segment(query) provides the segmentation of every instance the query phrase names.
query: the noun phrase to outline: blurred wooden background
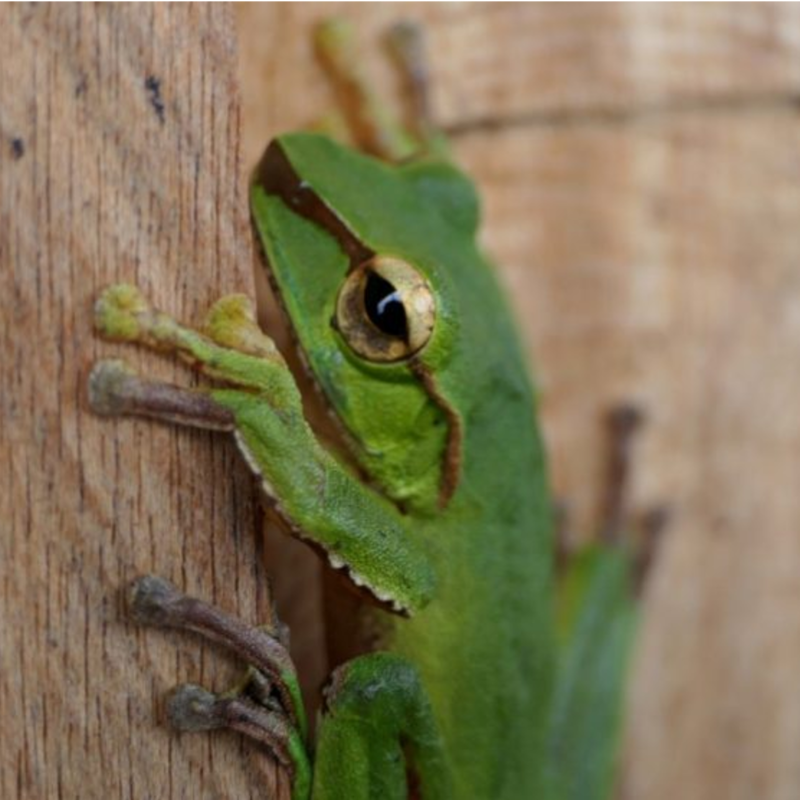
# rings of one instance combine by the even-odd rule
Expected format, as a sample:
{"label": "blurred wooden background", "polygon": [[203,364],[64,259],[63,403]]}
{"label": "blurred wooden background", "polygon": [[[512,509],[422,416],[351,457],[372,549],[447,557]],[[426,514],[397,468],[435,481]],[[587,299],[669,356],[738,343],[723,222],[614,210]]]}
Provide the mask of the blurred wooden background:
{"label": "blurred wooden background", "polygon": [[271,134],[306,123],[330,106],[330,97],[311,56],[307,32],[314,19],[340,13],[357,21],[366,67],[389,95],[394,83],[378,48],[381,29],[401,16],[423,21],[429,37],[435,118],[451,132],[457,158],[478,183],[485,203],[483,239],[512,297],[539,384],[557,495],[568,499],[576,529],[588,532],[596,519],[604,460],[602,413],[619,398],[637,398],[651,419],[639,442],[634,491],[637,508],[665,500],[675,515],[648,590],[630,697],[621,795],[628,800],[796,800],[800,795],[800,6],[769,4],[498,4],[238,6],[245,160],[252,163]]}
{"label": "blurred wooden background", "polygon": [[[248,477],[229,447],[213,437],[138,423],[97,421],[86,410],[83,388],[91,359],[123,350],[98,343],[89,331],[89,308],[99,287],[116,279],[135,279],[164,307],[191,319],[220,291],[253,290],[243,177],[270,135],[306,124],[331,106],[327,86],[313,61],[307,33],[314,20],[339,12],[358,22],[365,63],[388,95],[395,85],[377,46],[380,30],[400,16],[425,22],[431,52],[434,111],[485,199],[483,238],[511,294],[538,381],[557,494],[568,499],[575,528],[590,532],[597,513],[603,460],[601,413],[616,399],[636,398],[651,416],[637,450],[635,506],[667,501],[675,515],[647,593],[630,697],[621,796],[626,800],[796,800],[800,795],[800,157],[800,6],[786,4],[567,5],[395,4],[255,5],[228,7],[6,6],[0,10],[0,330],[0,444],[5,474],[0,506],[0,780],[0,797],[257,797],[281,780],[234,736],[176,738],[158,724],[163,692],[178,679],[223,685],[234,669],[193,642],[134,629],[122,622],[116,588],[141,571],[154,570],[255,620],[266,613],[264,554],[252,535],[257,515]],[[184,382],[186,372],[151,355],[127,352],[134,364]],[[234,25],[238,32],[239,103]]]}

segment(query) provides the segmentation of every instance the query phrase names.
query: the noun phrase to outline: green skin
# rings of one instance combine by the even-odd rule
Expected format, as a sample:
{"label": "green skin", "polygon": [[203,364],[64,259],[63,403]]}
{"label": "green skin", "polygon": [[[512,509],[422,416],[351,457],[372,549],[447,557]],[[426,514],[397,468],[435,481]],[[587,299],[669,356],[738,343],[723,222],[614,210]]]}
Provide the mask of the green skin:
{"label": "green skin", "polygon": [[[575,560],[558,586],[554,576],[551,511],[542,447],[534,416],[534,401],[517,335],[493,274],[475,243],[479,204],[471,182],[451,164],[433,157],[399,166],[382,163],[316,134],[280,136],[261,163],[251,190],[252,213],[272,279],[288,315],[303,358],[343,428],[361,475],[320,444],[304,418],[300,393],[280,354],[258,329],[243,298],[225,298],[213,308],[202,335],[151,309],[132,286],[111,287],[97,304],[99,330],[106,336],[178,352],[227,385],[206,395],[232,416],[237,442],[288,525],[379,602],[368,611],[380,620],[381,650],[341,665],[334,673],[312,758],[303,747],[304,727],[295,678],[282,672],[297,718],[289,743],[294,799],[402,800],[412,791],[426,800],[549,798],[587,800],[606,797],[611,788],[622,679],[633,620],[625,553],[592,549]],[[354,352],[335,320],[339,289],[364,252],[400,257],[424,276],[435,300],[435,324],[429,341],[413,357],[377,364]]]}

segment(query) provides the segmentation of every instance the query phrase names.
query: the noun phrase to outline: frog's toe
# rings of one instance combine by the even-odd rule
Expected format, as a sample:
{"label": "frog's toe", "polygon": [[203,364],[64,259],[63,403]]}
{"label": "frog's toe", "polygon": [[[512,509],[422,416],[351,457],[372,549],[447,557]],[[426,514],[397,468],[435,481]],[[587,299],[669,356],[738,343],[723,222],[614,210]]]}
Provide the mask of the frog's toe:
{"label": "frog's toe", "polygon": [[151,310],[149,304],[137,287],[127,284],[117,284],[106,289],[96,301],[94,309],[94,320],[96,329],[105,337],[121,341],[137,341],[141,336],[142,332],[141,319]]}
{"label": "frog's toe", "polygon": [[210,333],[219,328],[230,326],[255,324],[256,320],[254,305],[251,299],[246,294],[232,294],[223,296],[212,305],[207,314],[205,322],[206,330]]}
{"label": "frog's toe", "polygon": [[173,690],[167,700],[167,717],[175,729],[185,732],[202,732],[226,728],[243,734],[267,746],[273,757],[288,770],[293,779],[299,780],[301,784],[309,779],[309,767],[302,738],[283,711],[262,706],[244,695],[232,694],[215,694],[196,684],[183,684]]}
{"label": "frog's toe", "polygon": [[225,347],[255,356],[269,358],[280,358],[279,352],[271,338],[264,334],[257,324],[254,306],[250,298],[240,293],[220,298],[209,310],[203,328],[204,333],[216,343]]}
{"label": "frog's toe", "polygon": [[166,709],[168,718],[173,727],[179,730],[189,732],[200,732],[225,727],[224,717],[219,712],[219,705],[220,701],[217,695],[198,685],[186,683],[174,688],[167,698]]}
{"label": "frog's toe", "polygon": [[95,364],[89,376],[88,385],[88,397],[90,406],[94,412],[104,416],[117,415],[123,412],[125,405],[123,398],[130,381],[135,378],[135,373],[125,362],[117,359],[102,360]]}

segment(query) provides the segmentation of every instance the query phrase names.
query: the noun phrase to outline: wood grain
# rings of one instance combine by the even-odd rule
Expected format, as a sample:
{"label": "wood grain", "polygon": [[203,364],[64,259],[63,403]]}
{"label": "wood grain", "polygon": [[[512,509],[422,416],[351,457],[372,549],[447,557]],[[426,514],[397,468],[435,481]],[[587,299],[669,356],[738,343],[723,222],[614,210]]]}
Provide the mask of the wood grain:
{"label": "wood grain", "polygon": [[601,418],[609,404],[624,397],[640,400],[651,419],[637,447],[634,508],[665,501],[673,508],[673,523],[648,589],[630,696],[621,796],[633,800],[793,799],[800,796],[800,554],[800,415],[800,239],[797,234],[800,215],[800,11],[792,4],[380,4],[353,6],[339,3],[238,7],[246,162],[254,160],[268,135],[306,124],[330,108],[328,88],[313,60],[307,34],[314,21],[337,13],[354,19],[360,32],[364,66],[388,97],[396,86],[377,49],[380,30],[401,16],[424,22],[432,51],[434,114],[450,131],[457,157],[478,183],[485,203],[484,240],[508,286],[539,384],[556,493],[568,500],[574,526],[585,536],[596,525],[604,460]]}
{"label": "wood grain", "polygon": [[187,386],[192,375],[169,359],[100,342],[91,331],[91,307],[101,287],[118,280],[136,281],[161,307],[193,320],[223,291],[252,291],[252,261],[239,150],[239,110],[234,34],[228,9],[217,6],[53,6],[6,5],[0,11],[0,443],[3,467],[0,497],[0,796],[7,798],[261,797],[276,781],[270,760],[231,735],[175,737],[163,720],[163,694],[178,681],[191,680],[223,688],[237,672],[223,657],[187,638],[137,628],[125,622],[119,590],[136,575],[152,570],[249,618],[264,619],[268,608],[252,483],[228,442],[210,435],[139,422],[102,420],[89,413],[85,393],[87,373],[96,357],[122,355],[142,370]]}

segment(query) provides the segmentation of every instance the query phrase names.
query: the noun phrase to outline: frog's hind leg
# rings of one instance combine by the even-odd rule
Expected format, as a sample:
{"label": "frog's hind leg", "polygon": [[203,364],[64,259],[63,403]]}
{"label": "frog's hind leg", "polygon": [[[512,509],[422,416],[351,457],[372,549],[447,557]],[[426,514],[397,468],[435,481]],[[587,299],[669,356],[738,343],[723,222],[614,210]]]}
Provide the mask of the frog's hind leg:
{"label": "frog's hind leg", "polygon": [[[341,117],[329,117],[327,124],[337,138],[350,138],[359,149],[389,161],[398,162],[432,149],[432,144],[436,141],[429,111],[427,72],[421,28],[410,23],[398,23],[390,28],[386,37],[386,44],[402,80],[404,97],[409,111],[402,125],[382,100],[363,73],[361,52],[356,44],[352,26],[342,19],[332,19],[321,24],[314,33],[317,55],[333,86],[341,112]],[[341,137],[342,122],[349,131],[349,136]]]}
{"label": "frog's hind leg", "polygon": [[607,418],[610,440],[602,521],[598,537],[600,541],[612,546],[628,546],[632,552],[634,561],[634,581],[637,593],[641,593],[670,517],[669,508],[664,505],[656,505],[647,509],[638,519],[631,514],[630,503],[631,481],[633,466],[633,445],[646,420],[643,410],[631,403],[623,403],[611,408]]}
{"label": "frog's hind leg", "polygon": [[415,667],[400,656],[383,652],[360,656],[338,668],[334,673],[326,693],[326,711],[318,734],[314,771],[314,800],[403,800],[420,797],[433,800],[445,800],[452,795],[451,779],[434,717],[425,691]]}
{"label": "frog's hind leg", "polygon": [[341,113],[357,146],[366,152],[391,161],[401,160],[413,154],[416,149],[415,142],[399,124],[365,77],[361,64],[361,55],[354,41],[354,34],[351,24],[339,17],[322,22],[315,31],[314,42],[318,58],[332,84]]}
{"label": "frog's hind leg", "polygon": [[609,440],[607,484],[604,496],[602,523],[595,542],[583,546],[562,559],[556,602],[558,635],[556,681],[551,700],[551,734],[552,772],[558,784],[556,795],[567,799],[600,800],[609,796],[612,786],[622,715],[624,684],[638,613],[635,597],[639,594],[646,564],[652,559],[653,548],[668,519],[664,509],[654,509],[645,516],[645,538],[643,543],[629,532],[635,528],[629,499],[634,442],[645,416],[637,406],[627,403],[612,408],[608,416]]}
{"label": "frog's hind leg", "polygon": [[441,137],[433,122],[430,98],[429,69],[423,28],[419,24],[408,21],[401,21],[391,26],[388,30],[385,38],[387,49],[394,62],[403,84],[403,89],[407,111],[405,117],[406,124],[412,135],[425,150],[434,149]]}

